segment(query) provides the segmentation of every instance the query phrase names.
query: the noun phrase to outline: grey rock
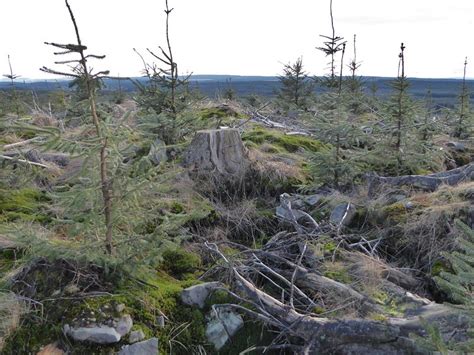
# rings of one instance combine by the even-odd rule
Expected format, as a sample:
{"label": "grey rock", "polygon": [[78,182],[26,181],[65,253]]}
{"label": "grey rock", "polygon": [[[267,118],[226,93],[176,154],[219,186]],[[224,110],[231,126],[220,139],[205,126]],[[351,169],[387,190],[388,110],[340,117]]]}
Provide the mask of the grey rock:
{"label": "grey rock", "polygon": [[219,308],[217,311],[217,315],[213,312],[210,320],[206,327],[206,334],[207,338],[214,346],[216,350],[220,350],[227,342],[243,325],[243,321],[242,317],[238,314],[226,308]]}
{"label": "grey rock", "polygon": [[298,210],[288,210],[290,209],[283,207],[285,206],[278,206],[276,209],[276,216],[290,222],[296,219],[296,221],[302,217],[305,215],[300,211]]}
{"label": "grey rock", "polygon": [[[350,203],[344,203],[335,207],[331,213],[330,218],[330,222],[335,225],[339,225],[348,226],[353,220],[356,214],[356,209],[354,205]],[[347,215],[346,213],[347,210]]]}
{"label": "grey rock", "polygon": [[206,299],[212,291],[219,287],[219,282],[209,282],[206,283],[195,285],[187,288],[182,291],[181,296],[181,300],[184,304],[192,306],[196,306],[200,308],[204,307]]}
{"label": "grey rock", "polygon": [[151,145],[150,150],[148,156],[148,158],[153,164],[158,165],[167,160],[166,146],[164,142],[160,139],[156,139]]}
{"label": "grey rock", "polygon": [[130,332],[129,338],[129,342],[132,343],[136,343],[145,339],[145,335],[142,330],[136,330],[138,331],[134,331]]}
{"label": "grey rock", "polygon": [[454,149],[456,151],[460,152],[464,152],[466,149],[465,145],[463,143],[451,141],[447,143],[447,146]]}
{"label": "grey rock", "polygon": [[313,194],[315,195],[310,195],[305,197],[304,199],[305,203],[312,207],[316,206],[321,200],[323,196],[324,195],[318,194]]}
{"label": "grey rock", "polygon": [[124,311],[126,306],[123,304],[119,304],[115,306],[115,308],[116,312],[120,313]]}
{"label": "grey rock", "polygon": [[151,338],[151,339],[130,345],[125,346],[119,351],[118,355],[158,355],[158,338]]}
{"label": "grey rock", "polygon": [[129,333],[133,325],[133,321],[130,315],[125,315],[117,321],[117,325],[115,327],[116,331],[122,336],[124,336]]}
{"label": "grey rock", "polygon": [[157,323],[160,328],[164,328],[165,326],[165,317],[162,315],[161,315],[157,317]]}
{"label": "grey rock", "polygon": [[94,343],[99,344],[110,344],[120,342],[121,336],[114,328],[106,326],[82,327],[77,328],[73,328],[66,324],[64,327],[64,332],[73,339],[77,341],[85,341]]}

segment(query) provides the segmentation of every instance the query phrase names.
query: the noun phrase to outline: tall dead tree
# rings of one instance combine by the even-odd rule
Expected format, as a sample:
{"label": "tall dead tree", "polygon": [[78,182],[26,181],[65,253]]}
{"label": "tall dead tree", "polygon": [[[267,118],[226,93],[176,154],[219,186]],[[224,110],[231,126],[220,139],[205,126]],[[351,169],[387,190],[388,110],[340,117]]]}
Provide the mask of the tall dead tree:
{"label": "tall dead tree", "polygon": [[110,71],[101,71],[94,73],[88,64],[88,59],[104,59],[105,55],[86,54],[87,47],[82,42],[76,20],[72,10],[67,0],[64,0],[74,27],[77,43],[73,44],[63,44],[44,42],[46,44],[62,50],[53,54],[60,56],[71,54],[77,54],[80,59],[71,59],[54,62],[58,64],[74,65],[72,72],[63,72],[51,69],[43,66],[40,70],[47,73],[69,77],[82,80],[85,84],[92,121],[95,128],[95,133],[100,143],[99,158],[101,187],[105,225],[105,247],[108,254],[113,254],[113,242],[112,233],[113,229],[112,212],[112,182],[108,175],[108,137],[103,128],[97,112],[96,101],[95,82],[104,76],[108,75]]}
{"label": "tall dead tree", "polygon": [[323,42],[324,47],[317,47],[315,48],[325,53],[326,56],[330,56],[331,59],[329,65],[330,73],[325,84],[329,87],[337,87],[338,84],[336,76],[336,54],[344,49],[345,43],[344,38],[336,35],[334,23],[333,10],[333,2],[334,1],[330,0],[330,16],[332,32],[331,35],[319,35],[327,40]]}
{"label": "tall dead tree", "polygon": [[19,104],[18,99],[18,95],[16,90],[15,81],[17,79],[21,76],[16,74],[15,74],[12,67],[10,55],[8,55],[9,73],[10,74],[5,74],[2,76],[10,80],[10,82],[12,93],[12,100],[15,106],[14,108],[18,118],[20,115]]}
{"label": "tall dead tree", "polygon": [[466,121],[468,116],[469,108],[469,102],[470,96],[468,88],[466,84],[467,61],[467,57],[465,58],[462,84],[461,88],[461,92],[459,96],[460,103],[459,104],[459,116],[457,124],[455,129],[454,136],[461,137],[467,133]]}

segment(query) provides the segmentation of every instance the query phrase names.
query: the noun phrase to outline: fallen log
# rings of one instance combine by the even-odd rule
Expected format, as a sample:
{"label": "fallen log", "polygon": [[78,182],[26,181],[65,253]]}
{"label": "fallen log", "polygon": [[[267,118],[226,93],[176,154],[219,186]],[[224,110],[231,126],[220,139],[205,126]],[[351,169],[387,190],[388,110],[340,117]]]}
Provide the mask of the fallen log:
{"label": "fallen log", "polygon": [[394,177],[382,177],[374,173],[366,175],[368,186],[369,196],[373,196],[379,192],[383,186],[387,185],[399,187],[402,186],[406,186],[430,192],[434,191],[442,185],[454,186],[460,184],[460,183],[474,180],[474,162],[461,167],[444,172],[437,173],[426,175],[409,175]]}

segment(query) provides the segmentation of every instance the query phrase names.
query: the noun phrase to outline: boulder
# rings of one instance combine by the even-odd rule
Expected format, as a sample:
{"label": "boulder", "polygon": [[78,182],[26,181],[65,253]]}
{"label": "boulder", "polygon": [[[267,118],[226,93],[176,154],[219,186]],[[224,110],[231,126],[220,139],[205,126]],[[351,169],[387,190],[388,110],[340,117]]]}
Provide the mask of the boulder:
{"label": "boulder", "polygon": [[330,218],[330,222],[335,225],[340,226],[338,225],[346,226],[350,225],[354,218],[356,214],[356,209],[354,205],[350,203],[344,203],[335,207],[331,213]]}
{"label": "boulder", "polygon": [[217,129],[213,130],[205,130],[197,132],[189,147],[185,153],[184,162],[185,165],[195,171],[202,172],[216,172],[222,175],[241,177],[245,172],[248,165],[248,161],[246,155],[246,150],[243,144],[239,131],[236,129]]}
{"label": "boulder", "polygon": [[181,296],[181,300],[184,304],[192,306],[196,306],[200,308],[204,307],[206,299],[212,291],[219,287],[219,282],[209,282],[206,283],[195,285],[187,288],[182,291]]}
{"label": "boulder", "polygon": [[124,346],[118,353],[118,355],[158,355],[158,338],[152,338],[145,341],[140,342],[130,345]]}
{"label": "boulder", "polygon": [[115,328],[103,325],[91,327],[86,327],[72,328],[67,323],[64,327],[64,332],[73,339],[77,341],[85,341],[94,343],[99,344],[110,344],[119,342],[121,340],[121,336]]}
{"label": "boulder", "polygon": [[207,338],[214,346],[216,350],[220,350],[228,341],[243,325],[243,321],[242,317],[238,314],[232,311],[228,308],[219,308],[216,312],[212,312],[210,320],[206,327],[206,334]]}

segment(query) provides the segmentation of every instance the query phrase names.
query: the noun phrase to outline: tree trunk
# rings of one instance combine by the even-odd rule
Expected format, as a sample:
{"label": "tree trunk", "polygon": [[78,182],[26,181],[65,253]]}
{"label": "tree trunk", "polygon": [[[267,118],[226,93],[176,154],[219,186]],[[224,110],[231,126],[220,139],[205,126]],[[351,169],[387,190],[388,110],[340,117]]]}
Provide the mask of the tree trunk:
{"label": "tree trunk", "polygon": [[248,163],[246,155],[246,150],[241,139],[239,131],[235,129],[218,129],[216,130],[208,130],[198,131],[185,154],[185,165],[195,171],[202,172],[216,172],[222,175],[231,175],[236,177],[243,176],[246,170]]}

